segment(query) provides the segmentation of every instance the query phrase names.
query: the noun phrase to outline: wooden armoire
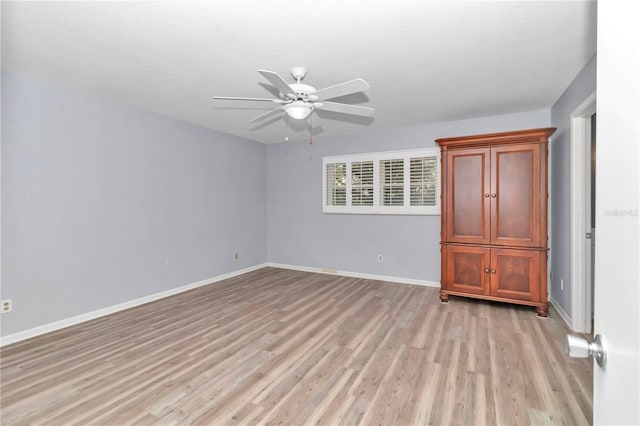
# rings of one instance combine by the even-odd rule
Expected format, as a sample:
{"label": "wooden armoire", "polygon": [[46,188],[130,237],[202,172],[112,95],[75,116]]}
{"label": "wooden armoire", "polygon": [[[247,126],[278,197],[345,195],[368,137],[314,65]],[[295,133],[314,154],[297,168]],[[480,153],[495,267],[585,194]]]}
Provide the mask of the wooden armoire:
{"label": "wooden armoire", "polygon": [[462,296],[534,306],[538,315],[546,317],[548,313],[547,286],[547,204],[548,200],[547,175],[548,139],[556,128],[542,128],[519,131],[437,139],[441,149],[442,172],[441,279],[440,299],[446,303],[450,295]]}

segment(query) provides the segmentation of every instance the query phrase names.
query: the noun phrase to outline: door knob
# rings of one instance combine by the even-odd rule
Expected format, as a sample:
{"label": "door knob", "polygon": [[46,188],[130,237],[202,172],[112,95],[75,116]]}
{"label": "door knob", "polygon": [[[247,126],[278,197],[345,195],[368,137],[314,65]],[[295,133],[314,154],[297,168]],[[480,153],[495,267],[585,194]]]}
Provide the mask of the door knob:
{"label": "door knob", "polygon": [[602,335],[597,334],[593,342],[589,342],[586,338],[570,335],[566,335],[565,350],[568,355],[573,358],[585,358],[591,356],[595,358],[600,367],[605,368],[607,360],[607,354],[606,341]]}

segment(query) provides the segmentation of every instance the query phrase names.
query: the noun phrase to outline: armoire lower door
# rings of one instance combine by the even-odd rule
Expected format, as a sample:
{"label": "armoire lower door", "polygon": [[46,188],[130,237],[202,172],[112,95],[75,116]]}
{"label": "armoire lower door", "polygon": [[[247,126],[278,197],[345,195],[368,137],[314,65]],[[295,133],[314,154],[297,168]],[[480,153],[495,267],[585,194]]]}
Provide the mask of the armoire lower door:
{"label": "armoire lower door", "polygon": [[480,295],[489,295],[490,291],[490,249],[488,248],[469,246],[446,246],[444,255],[446,256],[446,277],[445,290]]}
{"label": "armoire lower door", "polygon": [[491,248],[491,294],[494,296],[509,299],[536,302],[540,300],[540,290],[541,278],[540,273],[541,251],[531,250],[505,249]]}

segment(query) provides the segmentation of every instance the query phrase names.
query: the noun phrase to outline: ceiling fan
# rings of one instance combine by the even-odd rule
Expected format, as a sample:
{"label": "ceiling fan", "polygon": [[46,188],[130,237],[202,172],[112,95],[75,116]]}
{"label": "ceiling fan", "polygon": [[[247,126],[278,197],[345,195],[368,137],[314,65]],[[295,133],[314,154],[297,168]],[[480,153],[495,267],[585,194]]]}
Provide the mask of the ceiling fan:
{"label": "ceiling fan", "polygon": [[317,90],[312,86],[301,83],[308,71],[302,67],[294,67],[290,72],[296,82],[289,84],[279,75],[275,72],[266,70],[257,71],[279,90],[279,99],[240,97],[217,97],[213,99],[255,101],[268,101],[279,105],[278,107],[254,118],[248,122],[255,122],[261,120],[281,111],[285,112],[288,116],[294,119],[305,119],[315,110],[321,110],[367,117],[372,117],[375,111],[373,108],[328,101],[326,100],[367,90],[371,87],[363,79],[359,78]]}

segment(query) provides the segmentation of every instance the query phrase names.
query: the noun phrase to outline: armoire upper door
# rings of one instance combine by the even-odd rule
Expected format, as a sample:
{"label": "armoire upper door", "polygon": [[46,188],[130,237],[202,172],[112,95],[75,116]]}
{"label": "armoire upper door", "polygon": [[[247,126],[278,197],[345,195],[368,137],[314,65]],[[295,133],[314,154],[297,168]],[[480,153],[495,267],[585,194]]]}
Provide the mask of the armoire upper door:
{"label": "armoire upper door", "polygon": [[446,205],[447,213],[445,229],[446,241],[451,242],[479,244],[488,244],[490,240],[490,199],[491,179],[490,148],[480,148],[478,149],[449,150],[446,157]]}
{"label": "armoire upper door", "polygon": [[541,241],[541,226],[545,226],[541,221],[541,196],[547,196],[542,194],[540,144],[524,144],[523,145],[492,147],[491,152],[491,188],[490,192],[491,208],[491,243],[506,246],[537,247],[543,245],[547,241]]}

